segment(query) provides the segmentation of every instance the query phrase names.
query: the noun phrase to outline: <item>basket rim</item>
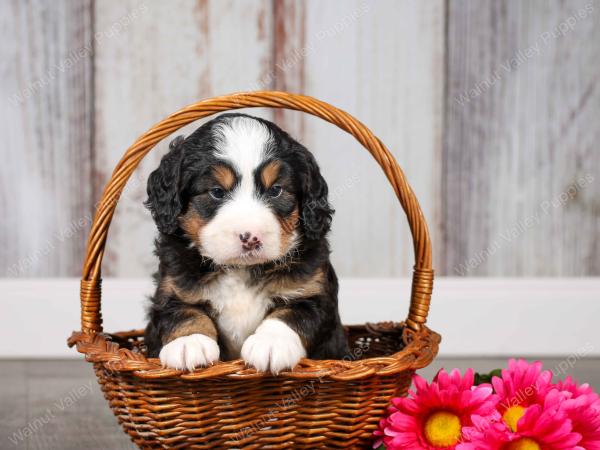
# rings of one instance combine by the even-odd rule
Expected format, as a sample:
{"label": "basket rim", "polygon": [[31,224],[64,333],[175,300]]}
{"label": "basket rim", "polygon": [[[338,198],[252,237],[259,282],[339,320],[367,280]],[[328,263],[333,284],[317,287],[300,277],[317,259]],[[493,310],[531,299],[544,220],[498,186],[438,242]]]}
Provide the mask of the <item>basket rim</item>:
{"label": "basket rim", "polygon": [[[403,349],[390,355],[354,360],[315,360],[304,357],[292,371],[283,371],[277,375],[247,367],[244,360],[220,361],[210,367],[198,368],[191,372],[162,367],[159,358],[146,358],[143,354],[121,347],[118,343],[111,340],[111,336],[103,333],[90,334],[75,330],[67,341],[69,347],[75,346],[78,352],[84,354],[86,361],[102,365],[105,369],[114,373],[129,373],[140,379],[180,379],[185,381],[224,378],[232,380],[264,379],[268,378],[317,380],[353,381],[376,376],[388,376],[411,370],[421,369],[430,364],[437,354],[441,340],[441,336],[424,325],[420,331],[411,330],[402,322],[382,322],[375,324],[349,325],[351,326],[384,327],[403,327],[403,339],[406,345]],[[132,330],[120,334],[129,335],[143,334],[143,330]]]}

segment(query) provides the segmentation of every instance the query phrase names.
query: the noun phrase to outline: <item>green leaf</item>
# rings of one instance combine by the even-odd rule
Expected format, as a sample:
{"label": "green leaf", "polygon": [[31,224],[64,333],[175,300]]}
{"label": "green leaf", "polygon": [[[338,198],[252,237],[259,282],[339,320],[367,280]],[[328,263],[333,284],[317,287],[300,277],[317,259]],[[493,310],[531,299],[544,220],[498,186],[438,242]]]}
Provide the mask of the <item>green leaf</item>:
{"label": "green leaf", "polygon": [[499,377],[501,377],[501,369],[495,369],[488,373],[475,373],[474,382],[475,385],[477,386],[481,384],[487,383],[491,383],[491,381],[494,376]]}
{"label": "green leaf", "polygon": [[496,369],[490,372],[490,380],[493,376],[501,378],[502,374],[502,369]]}

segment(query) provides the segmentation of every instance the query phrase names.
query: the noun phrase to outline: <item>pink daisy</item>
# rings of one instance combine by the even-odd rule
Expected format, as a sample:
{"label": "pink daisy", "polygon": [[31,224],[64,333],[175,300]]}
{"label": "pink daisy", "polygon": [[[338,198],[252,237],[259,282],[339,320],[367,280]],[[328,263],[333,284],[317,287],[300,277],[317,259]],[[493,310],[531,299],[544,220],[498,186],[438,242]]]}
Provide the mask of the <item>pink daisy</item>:
{"label": "pink daisy", "polygon": [[600,398],[594,391],[592,387],[588,383],[582,384],[578,384],[572,377],[567,376],[564,381],[560,380],[556,383],[555,383],[554,387],[561,391],[571,392],[572,396],[571,398],[575,398],[579,397],[583,395],[587,395],[591,396],[596,399],[596,400]]}
{"label": "pink daisy", "polygon": [[600,398],[588,384],[578,385],[571,377],[567,377],[564,381],[559,381],[555,386],[563,392],[569,393],[571,397],[560,404],[562,409],[572,422],[573,430],[581,435],[582,439],[579,443],[580,446],[588,450],[600,450]]}
{"label": "pink daisy", "polygon": [[484,417],[474,415],[472,418],[473,426],[463,428],[463,434],[464,442],[456,446],[456,450],[494,450],[501,449],[509,440],[510,431],[506,425],[502,420],[490,420]]}
{"label": "pink daisy", "polygon": [[499,416],[495,409],[498,399],[493,393],[490,385],[473,386],[474,374],[472,369],[467,370],[463,378],[458,370],[454,369],[449,374],[441,370],[430,385],[424,379],[417,375],[412,378],[417,392],[409,391],[410,398],[393,398],[388,418],[381,421],[380,428],[376,434],[381,439],[374,445],[379,446],[383,442],[388,450],[409,449],[416,450],[455,449],[461,439],[462,427],[472,425],[471,416],[476,415],[491,420],[495,417],[499,421]]}
{"label": "pink daisy", "polygon": [[551,380],[553,374],[549,371],[542,371],[542,366],[541,362],[535,362],[531,364],[522,359],[518,360],[510,359],[508,365],[508,369],[502,370],[502,377],[492,377],[492,384],[496,393],[500,398],[498,406],[499,411],[507,425],[514,431],[519,418],[522,417],[526,408],[532,405],[542,403],[547,394],[552,387]]}
{"label": "pink daisy", "polygon": [[463,434],[468,441],[457,446],[457,450],[584,450],[584,447],[576,445],[581,441],[582,436],[572,430],[572,424],[565,411],[561,409],[565,401],[565,396],[557,390],[552,390],[547,397],[544,405],[532,405],[528,407],[517,421],[516,430],[512,430],[505,422],[494,422],[477,417],[473,418],[474,426],[463,429]]}

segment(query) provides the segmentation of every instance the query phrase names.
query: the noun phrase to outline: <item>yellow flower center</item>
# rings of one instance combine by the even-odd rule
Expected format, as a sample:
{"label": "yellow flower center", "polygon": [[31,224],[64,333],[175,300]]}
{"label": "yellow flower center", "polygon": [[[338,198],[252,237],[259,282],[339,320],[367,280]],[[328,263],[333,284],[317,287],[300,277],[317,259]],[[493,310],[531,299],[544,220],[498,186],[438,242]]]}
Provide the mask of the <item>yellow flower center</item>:
{"label": "yellow flower center", "polygon": [[427,440],[430,444],[439,447],[448,447],[456,444],[459,442],[461,434],[461,424],[459,418],[455,414],[445,411],[440,411],[432,414],[426,421],[424,428],[424,433]]}
{"label": "yellow flower center", "polygon": [[519,420],[525,413],[525,408],[519,405],[509,407],[504,413],[503,418],[504,421],[511,430],[511,431],[516,432],[517,430],[517,424]]}
{"label": "yellow flower center", "polygon": [[506,450],[541,450],[540,446],[537,442],[532,439],[528,438],[522,438],[509,444],[506,448]]}

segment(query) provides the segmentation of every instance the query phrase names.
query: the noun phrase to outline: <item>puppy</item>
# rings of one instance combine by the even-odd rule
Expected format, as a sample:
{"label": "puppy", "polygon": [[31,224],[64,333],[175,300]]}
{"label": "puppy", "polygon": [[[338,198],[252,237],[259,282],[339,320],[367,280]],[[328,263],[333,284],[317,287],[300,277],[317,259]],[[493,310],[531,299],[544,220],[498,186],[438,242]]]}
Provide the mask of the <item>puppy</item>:
{"label": "puppy", "polygon": [[294,367],[301,358],[338,359],[348,354],[347,341],[339,317],[337,305],[338,281],[329,259],[328,233],[333,213],[327,198],[328,189],[314,158],[308,150],[271,122],[243,114],[225,114],[203,125],[187,138],[179,137],[174,140],[159,166],[148,178],[146,203],[160,232],[155,244],[160,264],[156,276],[157,288],[152,300],[145,340],[149,357],[159,357],[164,366],[190,370],[222,360],[243,358],[247,364],[261,371],[279,372]]}

